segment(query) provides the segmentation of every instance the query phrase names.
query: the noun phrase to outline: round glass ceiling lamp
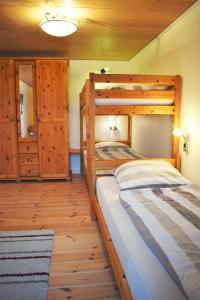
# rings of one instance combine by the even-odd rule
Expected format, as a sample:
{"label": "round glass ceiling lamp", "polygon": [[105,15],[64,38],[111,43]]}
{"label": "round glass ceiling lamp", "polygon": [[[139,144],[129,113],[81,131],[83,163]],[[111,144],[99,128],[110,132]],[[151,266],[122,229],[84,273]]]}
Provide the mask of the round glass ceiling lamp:
{"label": "round glass ceiling lamp", "polygon": [[71,34],[77,31],[78,27],[76,24],[68,20],[56,19],[52,19],[44,21],[40,24],[41,29],[48,34],[54,36],[59,37],[63,37]]}

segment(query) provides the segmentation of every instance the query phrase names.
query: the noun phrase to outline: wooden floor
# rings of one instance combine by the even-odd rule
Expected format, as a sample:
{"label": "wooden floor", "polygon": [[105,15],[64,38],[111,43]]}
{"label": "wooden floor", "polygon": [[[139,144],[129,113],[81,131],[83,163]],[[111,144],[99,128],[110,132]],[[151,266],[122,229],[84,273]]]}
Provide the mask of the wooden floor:
{"label": "wooden floor", "polygon": [[83,177],[76,177],[70,182],[47,182],[39,183],[35,182],[15,183],[0,183],[0,231],[7,230],[55,229],[55,234],[49,281],[48,300],[80,299],[83,300],[108,299],[117,300],[121,299],[116,284],[97,223],[90,221],[89,210],[89,203],[87,189]]}

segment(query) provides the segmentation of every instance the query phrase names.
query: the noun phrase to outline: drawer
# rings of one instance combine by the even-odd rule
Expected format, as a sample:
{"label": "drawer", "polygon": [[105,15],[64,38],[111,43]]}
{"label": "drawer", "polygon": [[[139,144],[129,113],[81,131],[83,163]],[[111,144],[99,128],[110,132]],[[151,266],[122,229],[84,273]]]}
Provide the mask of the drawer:
{"label": "drawer", "polygon": [[24,142],[19,142],[19,153],[38,153],[38,148],[37,141],[28,141]]}
{"label": "drawer", "polygon": [[39,165],[33,165],[29,164],[31,165],[20,165],[20,177],[26,177],[39,176],[40,172],[39,169]]}
{"label": "drawer", "polygon": [[19,164],[22,165],[31,165],[33,164],[38,165],[39,163],[39,161],[38,154],[33,154],[29,153],[31,154],[19,154]]}

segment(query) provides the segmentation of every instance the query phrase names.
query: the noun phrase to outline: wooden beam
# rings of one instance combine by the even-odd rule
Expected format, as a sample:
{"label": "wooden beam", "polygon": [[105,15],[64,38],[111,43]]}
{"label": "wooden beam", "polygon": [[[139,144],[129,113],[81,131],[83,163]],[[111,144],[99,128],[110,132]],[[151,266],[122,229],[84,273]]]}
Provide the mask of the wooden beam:
{"label": "wooden beam", "polygon": [[95,109],[95,114],[98,115],[130,115],[135,114],[140,115],[155,114],[159,114],[174,115],[174,110],[175,110],[174,106],[134,106],[128,105],[124,106],[120,105],[116,106],[108,105],[97,105]]}
{"label": "wooden beam", "polygon": [[138,160],[162,160],[170,162],[174,167],[175,165],[175,159],[173,158],[155,158],[151,157],[153,158],[131,159],[132,158],[128,159],[108,160],[96,160],[96,170],[109,170],[119,166],[125,163]]}
{"label": "wooden beam", "polygon": [[134,99],[132,98],[139,99],[146,99],[148,105],[148,101],[154,99],[152,100],[169,99],[174,99],[175,97],[175,91],[173,90],[166,91],[144,90],[136,90],[116,89],[97,89],[99,90],[95,90],[95,98],[101,98],[105,99],[106,98],[115,100],[116,99],[124,99],[122,98],[129,99]]}
{"label": "wooden beam", "polygon": [[[176,80],[175,100],[175,113],[174,117],[173,126],[175,128],[179,128],[180,126],[180,101],[181,95],[180,97],[181,89],[181,77],[177,75],[175,80]],[[172,140],[172,156],[177,158],[177,168],[181,169],[180,168],[180,164],[179,149],[179,137],[173,135]]]}
{"label": "wooden beam", "polygon": [[140,84],[138,83],[147,84],[166,85],[175,85],[175,76],[165,75],[141,75],[121,74],[92,74],[94,81],[95,82],[114,83],[135,83]]}
{"label": "wooden beam", "polygon": [[130,291],[127,280],[122,267],[118,256],[113,243],[106,224],[100,207],[96,197],[95,196],[94,203],[95,209],[100,227],[101,230],[103,235],[104,240],[109,256],[113,269],[116,279],[117,280],[121,295],[123,300],[132,300],[133,298]]}
{"label": "wooden beam", "polygon": [[132,144],[132,129],[133,131],[132,127],[133,123],[132,125],[133,121],[132,123],[132,115],[128,115],[128,144],[131,148]]}

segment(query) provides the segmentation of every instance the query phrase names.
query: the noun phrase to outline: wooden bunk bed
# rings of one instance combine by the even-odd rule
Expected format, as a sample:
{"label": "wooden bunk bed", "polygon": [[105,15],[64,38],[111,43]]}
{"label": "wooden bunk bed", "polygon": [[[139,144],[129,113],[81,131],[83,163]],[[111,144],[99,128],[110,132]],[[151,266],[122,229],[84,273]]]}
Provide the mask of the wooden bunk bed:
{"label": "wooden bunk bed", "polygon": [[[132,299],[133,297],[131,293],[122,267],[106,224],[104,218],[103,214],[96,196],[96,170],[109,170],[131,160],[132,159],[102,160],[96,160],[95,149],[95,116],[100,115],[126,115],[128,118],[128,138],[126,144],[131,145],[132,129],[132,115],[171,115],[173,118],[173,128],[179,127],[180,101],[180,89],[181,81],[180,76],[150,75],[106,74],[97,74],[91,73],[88,80],[87,79],[80,95],[80,148],[82,169],[89,189],[91,208],[91,217],[93,220],[97,216],[103,235],[112,265],[119,287],[123,299]],[[163,159],[171,162],[178,170],[180,166],[179,149],[179,142],[177,137],[172,136],[172,146],[171,157]],[[114,88],[99,88],[98,83],[114,85]],[[133,89],[126,89],[121,87],[124,84],[132,85]],[[86,162],[83,158],[85,149],[87,151]],[[141,84],[144,88],[138,89]],[[115,86],[120,83],[120,88]],[[84,129],[87,131],[84,137]],[[173,101],[168,102],[169,98]],[[85,129],[84,126],[84,119],[85,121]]]}
{"label": "wooden bunk bed", "polygon": [[[90,73],[90,78],[85,84],[80,95],[80,144],[81,162],[82,168],[89,186],[92,182],[91,178],[94,170],[92,170],[92,159],[95,159],[95,116],[100,115],[126,115],[128,118],[128,139],[125,141],[121,141],[131,146],[132,128],[132,115],[169,115],[173,116],[173,128],[179,127],[180,101],[180,76],[151,75],[99,74]],[[111,169],[127,160],[97,160],[95,166],[96,169]],[[176,167],[179,168],[178,139],[176,136],[172,136],[172,154],[169,159],[173,162]],[[128,84],[146,87],[150,89],[135,89],[131,90],[129,89],[117,88],[116,84]],[[97,85],[98,83],[107,84],[115,84],[114,88],[99,89]],[[83,122],[84,117],[86,122],[86,133],[85,138],[83,133],[84,129]],[[87,151],[86,164],[84,161],[83,156],[83,150]],[[168,98],[174,101],[170,104],[162,104],[167,102]],[[115,100],[119,100],[121,104],[114,104]],[[137,99],[137,105],[130,102],[134,103],[134,99]],[[165,87],[167,89],[159,89]],[[153,102],[154,104],[148,105]]]}

